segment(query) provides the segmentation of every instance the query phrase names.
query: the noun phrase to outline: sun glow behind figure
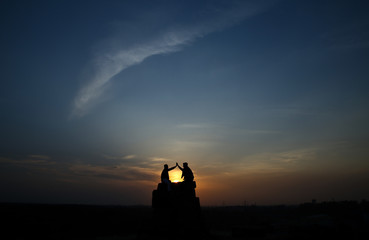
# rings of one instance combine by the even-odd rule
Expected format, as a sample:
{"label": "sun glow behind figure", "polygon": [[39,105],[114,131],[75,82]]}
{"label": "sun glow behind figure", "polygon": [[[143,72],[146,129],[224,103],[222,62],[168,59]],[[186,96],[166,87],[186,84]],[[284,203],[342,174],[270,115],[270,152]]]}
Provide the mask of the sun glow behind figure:
{"label": "sun glow behind figure", "polygon": [[182,173],[182,171],[177,168],[175,169],[174,169],[171,171],[169,171],[169,176],[171,181],[174,182],[180,182],[182,181],[181,177]]}

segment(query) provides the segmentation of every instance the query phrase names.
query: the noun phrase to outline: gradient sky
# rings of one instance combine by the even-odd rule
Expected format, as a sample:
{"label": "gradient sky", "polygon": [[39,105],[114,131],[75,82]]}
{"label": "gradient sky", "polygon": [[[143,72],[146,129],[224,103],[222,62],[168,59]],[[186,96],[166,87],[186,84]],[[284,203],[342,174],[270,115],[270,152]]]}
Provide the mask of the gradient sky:
{"label": "gradient sky", "polygon": [[[312,201],[369,199],[369,1],[310,0],[306,1],[117,1],[12,1],[1,1],[0,14],[1,119],[0,150],[0,202],[74,203],[91,204],[151,204],[151,191],[157,186],[163,165],[187,162],[194,172],[201,205],[212,205],[254,203],[259,204],[290,204]],[[178,173],[171,172],[172,181]]]}

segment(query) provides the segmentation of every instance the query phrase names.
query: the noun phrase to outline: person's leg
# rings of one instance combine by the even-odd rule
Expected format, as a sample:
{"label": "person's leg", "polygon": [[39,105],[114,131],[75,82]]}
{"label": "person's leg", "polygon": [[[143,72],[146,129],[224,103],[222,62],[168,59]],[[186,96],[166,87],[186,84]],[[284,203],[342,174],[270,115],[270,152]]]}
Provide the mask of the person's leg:
{"label": "person's leg", "polygon": [[171,181],[170,183],[169,179],[163,179],[164,183],[167,185],[168,191],[171,191]]}

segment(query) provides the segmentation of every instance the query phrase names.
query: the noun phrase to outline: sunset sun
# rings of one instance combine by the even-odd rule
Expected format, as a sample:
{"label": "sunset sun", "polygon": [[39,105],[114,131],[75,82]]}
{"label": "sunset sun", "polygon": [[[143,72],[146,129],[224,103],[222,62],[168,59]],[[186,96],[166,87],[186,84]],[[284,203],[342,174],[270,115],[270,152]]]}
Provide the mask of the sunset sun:
{"label": "sunset sun", "polygon": [[182,181],[181,177],[182,171],[178,169],[173,169],[173,170],[169,172],[170,178],[171,181],[174,182],[180,182]]}

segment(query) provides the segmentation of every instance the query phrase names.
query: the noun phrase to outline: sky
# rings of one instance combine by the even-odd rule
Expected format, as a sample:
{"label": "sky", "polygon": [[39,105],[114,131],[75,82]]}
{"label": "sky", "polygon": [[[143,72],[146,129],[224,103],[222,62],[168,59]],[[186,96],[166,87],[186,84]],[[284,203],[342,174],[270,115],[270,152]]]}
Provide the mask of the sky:
{"label": "sky", "polygon": [[[187,162],[194,173],[197,184],[196,192],[202,206],[257,204],[296,204],[309,201],[356,200],[369,199],[369,18],[367,1],[314,0],[306,1],[283,0],[241,1],[98,1],[9,1],[0,1],[0,80],[1,133],[0,138],[0,202],[88,204],[150,205],[152,190],[156,189],[164,163],[170,166]],[[181,179],[177,168],[169,173],[172,181]]]}

